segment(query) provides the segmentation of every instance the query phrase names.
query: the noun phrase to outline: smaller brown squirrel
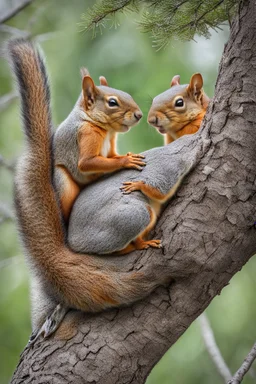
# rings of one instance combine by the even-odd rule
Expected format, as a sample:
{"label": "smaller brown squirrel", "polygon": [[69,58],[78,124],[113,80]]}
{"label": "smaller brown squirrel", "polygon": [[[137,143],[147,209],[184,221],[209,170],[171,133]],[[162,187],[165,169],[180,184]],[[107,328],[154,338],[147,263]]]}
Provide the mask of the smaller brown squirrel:
{"label": "smaller brown squirrel", "polygon": [[143,156],[130,153],[130,152],[123,156],[118,155],[116,151],[116,135],[120,132],[127,132],[129,128],[137,124],[142,117],[142,113],[138,106],[129,94],[109,87],[106,78],[102,76],[100,78],[100,86],[96,86],[91,78],[86,68],[81,69],[82,78],[82,92],[72,111],[69,115],[60,125],[55,133],[53,143],[54,159],[55,163],[54,174],[55,186],[59,196],[62,213],[65,221],[67,221],[74,202],[84,185],[94,181],[104,174],[125,168],[130,168],[141,170],[145,164],[142,160]]}
{"label": "smaller brown squirrel", "polygon": [[190,84],[180,85],[180,75],[173,76],[170,89],[156,96],[153,100],[153,102],[148,114],[148,123],[156,128],[161,134],[165,135],[165,144],[169,144],[183,135],[190,134],[197,132],[205,114],[210,100],[203,90],[203,77],[199,72],[191,76]]}
{"label": "smaller brown squirrel", "polygon": [[[165,144],[169,144],[181,136],[197,132],[204,116],[210,100],[203,90],[203,79],[201,74],[197,73],[192,76],[188,85],[180,85],[180,75],[174,76],[171,82],[171,88],[153,99],[153,102],[148,114],[148,122],[159,130],[160,133],[165,135]],[[150,230],[154,227],[156,220],[160,213],[163,205],[175,194],[187,172],[183,172],[177,180],[176,184],[166,193],[162,193],[159,188],[156,188],[142,180],[130,181],[124,182],[121,189],[125,195],[135,191],[141,191],[149,200],[149,211],[151,215],[150,223],[142,235],[136,239],[136,243],[155,243],[160,247],[160,241],[155,240],[143,241],[142,237],[146,236]],[[132,250],[131,245],[127,247],[128,251]]]}

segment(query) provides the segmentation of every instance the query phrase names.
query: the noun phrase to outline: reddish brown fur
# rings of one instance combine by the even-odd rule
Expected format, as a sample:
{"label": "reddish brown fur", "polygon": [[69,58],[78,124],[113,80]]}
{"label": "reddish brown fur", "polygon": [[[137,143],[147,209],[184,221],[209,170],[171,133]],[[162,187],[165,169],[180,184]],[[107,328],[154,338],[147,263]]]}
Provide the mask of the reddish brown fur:
{"label": "reddish brown fur", "polygon": [[[98,177],[105,173],[115,171],[121,168],[136,168],[134,155],[127,155],[123,156],[119,155],[116,155],[114,144],[115,144],[115,135],[111,136],[109,141],[111,146],[109,152],[113,157],[108,154],[109,157],[105,157],[101,155],[101,151],[103,144],[103,142],[106,137],[108,133],[107,131],[91,124],[88,122],[84,128],[80,129],[78,138],[79,146],[79,158],[78,167],[80,171],[85,172],[89,172],[91,173],[88,176],[88,182],[94,180]],[[140,165],[144,165],[145,163],[138,159],[138,169],[140,169]],[[102,172],[99,174],[95,174],[91,172]]]}
{"label": "reddish brown fur", "polygon": [[[153,101],[152,105],[148,114],[148,122],[159,130],[159,132],[165,135],[165,144],[168,144],[186,134],[192,134],[198,131],[203,118],[206,112],[207,107],[209,103],[209,99],[203,90],[203,79],[201,74],[197,73],[191,77],[189,85],[180,85],[180,77],[177,75],[172,78],[170,89],[155,97]],[[175,103],[180,101],[184,104],[178,105]]]}
{"label": "reddish brown fur", "polygon": [[[142,233],[134,240],[130,243],[123,249],[115,253],[117,255],[123,255],[131,252],[135,250],[141,250],[149,248],[149,247],[158,248],[160,247],[161,242],[162,241],[153,239],[149,240],[147,240],[143,239],[147,236],[150,231],[154,226],[156,222],[157,217],[155,211],[155,209],[152,209],[150,205],[147,208],[149,212],[150,217],[150,221],[148,225]],[[139,188],[135,190],[138,190],[143,191]]]}
{"label": "reddish brown fur", "polygon": [[62,213],[65,221],[68,221],[72,207],[74,203],[74,202],[81,190],[81,189],[78,184],[74,181],[72,177],[65,167],[60,166],[56,166],[62,174],[62,176],[65,180],[65,189],[64,193],[60,193],[60,204]]}
{"label": "reddish brown fur", "polygon": [[[199,129],[202,121],[205,115],[206,111],[207,110],[203,110],[197,117],[195,120],[186,125],[181,129],[178,131],[176,131],[176,135],[178,139],[179,138],[183,136],[188,134],[192,134],[196,133]],[[165,144],[168,144],[174,141],[174,138],[168,133],[166,133],[165,138]]]}
{"label": "reddish brown fur", "polygon": [[[100,77],[101,84],[105,86],[105,90],[95,85],[87,70],[82,69],[83,79],[82,86],[83,88],[82,97],[79,104],[81,110],[85,113],[86,117],[83,124],[72,134],[77,135],[76,139],[78,144],[79,158],[77,167],[81,175],[81,179],[79,184],[76,189],[74,178],[70,175],[72,179],[72,193],[70,193],[70,183],[68,178],[69,172],[64,164],[55,164],[62,167],[63,173],[61,178],[62,184],[59,193],[61,204],[61,208],[65,221],[67,221],[73,204],[77,196],[77,192],[82,187],[101,177],[104,173],[109,173],[124,168],[142,169],[140,168],[146,164],[140,159],[144,156],[129,154],[131,155],[118,156],[116,149],[116,136],[118,132],[124,132],[130,127],[138,122],[142,114],[138,106],[129,95],[108,87],[106,79],[102,76]],[[108,99],[112,95],[118,102],[117,108],[108,107]],[[77,151],[77,147],[74,147],[74,151]],[[62,128],[60,127],[60,133]]]}

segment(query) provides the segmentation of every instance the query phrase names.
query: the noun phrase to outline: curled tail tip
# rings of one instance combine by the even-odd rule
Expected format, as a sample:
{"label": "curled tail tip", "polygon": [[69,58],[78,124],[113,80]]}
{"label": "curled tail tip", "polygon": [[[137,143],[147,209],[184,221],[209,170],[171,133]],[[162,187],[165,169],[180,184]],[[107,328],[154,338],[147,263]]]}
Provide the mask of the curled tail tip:
{"label": "curled tail tip", "polygon": [[36,50],[32,42],[31,43],[28,39],[22,38],[14,38],[7,41],[6,42],[4,46],[3,51],[4,56],[8,62],[13,71],[13,73],[19,74],[24,56],[35,56],[36,54]]}
{"label": "curled tail tip", "polygon": [[50,105],[50,88],[43,55],[38,48],[30,40],[23,38],[16,38],[8,41],[6,46],[8,55],[8,59],[16,85],[20,95],[21,103],[21,114],[23,122],[23,126],[26,137],[32,142],[40,147],[44,143],[50,147],[50,137],[52,133],[52,125]]}
{"label": "curled tail tip", "polygon": [[29,57],[33,60],[37,61],[40,67],[45,65],[44,61],[44,56],[39,46],[28,39],[24,38],[15,38],[7,41],[4,48],[4,54],[9,62],[11,66],[14,70],[16,69],[25,57],[29,58]]}
{"label": "curled tail tip", "polygon": [[9,62],[12,66],[23,52],[28,50],[28,48],[30,49],[33,47],[31,42],[29,40],[22,38],[15,38],[7,41],[4,46],[3,51],[4,55]]}
{"label": "curled tail tip", "polygon": [[6,43],[6,46],[7,50],[11,53],[15,53],[15,52],[20,50],[20,48],[29,47],[29,48],[33,47],[33,43],[29,40],[25,38],[20,37],[18,38],[9,39]]}

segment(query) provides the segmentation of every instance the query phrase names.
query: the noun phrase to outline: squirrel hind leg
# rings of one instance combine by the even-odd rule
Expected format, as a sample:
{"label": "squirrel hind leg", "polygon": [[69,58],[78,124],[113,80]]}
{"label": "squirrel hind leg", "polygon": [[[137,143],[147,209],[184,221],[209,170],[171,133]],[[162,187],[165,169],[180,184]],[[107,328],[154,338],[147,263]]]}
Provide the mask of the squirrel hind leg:
{"label": "squirrel hind leg", "polygon": [[53,312],[48,316],[43,324],[40,328],[35,330],[32,334],[29,340],[28,345],[29,346],[33,345],[37,339],[41,336],[43,336],[43,338],[47,338],[53,334],[58,328],[62,322],[66,314],[69,310],[69,308],[61,304],[58,304],[55,308]]}
{"label": "squirrel hind leg", "polygon": [[157,217],[154,210],[149,206],[147,206],[148,211],[150,216],[150,222],[140,235],[135,238],[137,239],[135,239],[124,248],[121,250],[114,253],[114,255],[123,255],[131,252],[135,250],[141,250],[146,249],[150,247],[157,248],[162,248],[161,241],[161,240],[154,239],[148,240],[144,240],[144,239],[155,225]]}
{"label": "squirrel hind leg", "polygon": [[73,179],[67,169],[63,166],[56,166],[54,172],[54,178],[55,186],[58,192],[61,208],[62,214],[65,222],[69,222],[68,221],[72,207],[81,189],[78,185]]}
{"label": "squirrel hind leg", "polygon": [[134,241],[135,249],[139,250],[148,249],[149,247],[156,248],[162,248],[161,241],[162,240],[153,239],[149,240],[145,240],[141,237],[140,236]]}
{"label": "squirrel hind leg", "polygon": [[155,210],[150,206],[148,204],[147,208],[149,212],[150,216],[150,221],[148,225],[145,229],[133,242],[135,249],[139,250],[146,249],[150,247],[157,248],[162,248],[161,241],[161,240],[154,239],[148,240],[144,240],[144,238],[148,236],[149,232],[153,229],[156,223],[157,217]]}

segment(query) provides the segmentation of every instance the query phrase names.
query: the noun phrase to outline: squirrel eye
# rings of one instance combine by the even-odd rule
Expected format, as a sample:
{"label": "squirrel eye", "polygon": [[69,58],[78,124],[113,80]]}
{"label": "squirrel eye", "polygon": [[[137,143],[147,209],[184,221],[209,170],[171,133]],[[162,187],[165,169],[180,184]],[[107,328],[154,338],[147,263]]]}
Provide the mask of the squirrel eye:
{"label": "squirrel eye", "polygon": [[184,106],[184,102],[182,98],[180,98],[176,100],[175,105],[177,107],[183,107]]}
{"label": "squirrel eye", "polygon": [[108,101],[108,105],[111,107],[114,107],[119,105],[116,99],[112,98],[111,97]]}

